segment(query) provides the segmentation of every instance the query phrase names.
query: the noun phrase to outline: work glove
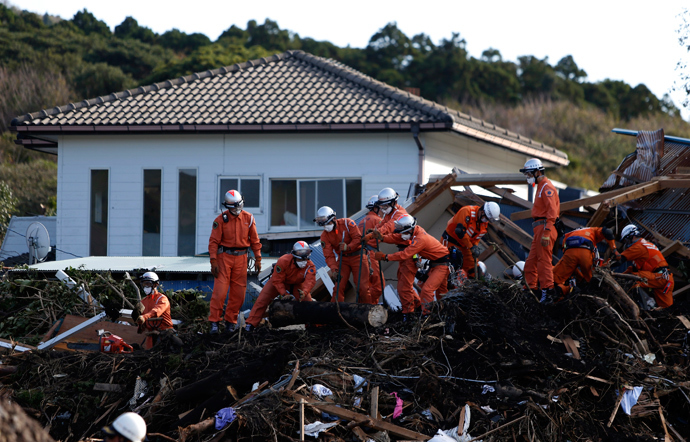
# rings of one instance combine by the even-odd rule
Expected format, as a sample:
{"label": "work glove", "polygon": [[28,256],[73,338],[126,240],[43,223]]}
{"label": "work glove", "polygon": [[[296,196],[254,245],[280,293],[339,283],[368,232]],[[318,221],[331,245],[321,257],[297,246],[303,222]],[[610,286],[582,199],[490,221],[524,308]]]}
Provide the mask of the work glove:
{"label": "work glove", "polygon": [[475,245],[476,246],[472,246],[470,250],[473,257],[476,258],[480,256],[481,251],[479,247]]}
{"label": "work glove", "polygon": [[622,260],[622,256],[618,251],[614,249],[614,256],[615,260],[620,261]]}
{"label": "work glove", "polygon": [[254,269],[255,272],[260,272],[261,270],[261,258],[255,258]]}
{"label": "work glove", "polygon": [[340,276],[337,270],[330,269],[328,273],[329,277],[335,282],[337,282],[340,280]]}
{"label": "work glove", "polygon": [[211,271],[214,278],[218,278],[220,273],[220,270],[216,258],[212,258],[210,261],[211,265]]}
{"label": "work glove", "polygon": [[142,316],[140,316],[136,319],[136,323],[139,325],[143,325],[145,322],[146,321],[144,317]]}
{"label": "work glove", "polygon": [[541,243],[542,247],[549,247],[551,239],[550,240],[550,236],[546,234],[546,231],[545,233],[541,238]]}
{"label": "work glove", "polygon": [[380,252],[376,251],[378,252],[375,252],[373,258],[378,261],[384,260],[382,261],[388,261],[388,258],[386,253]]}
{"label": "work glove", "polygon": [[350,250],[350,249],[347,243],[341,242],[339,245],[339,249],[343,252],[348,252],[346,251]]}
{"label": "work glove", "polygon": [[294,296],[291,294],[286,292],[286,293],[281,296],[280,299],[284,301],[288,301],[295,300]]}
{"label": "work glove", "polygon": [[299,297],[299,301],[302,301],[310,296],[310,293],[301,289],[298,289]]}

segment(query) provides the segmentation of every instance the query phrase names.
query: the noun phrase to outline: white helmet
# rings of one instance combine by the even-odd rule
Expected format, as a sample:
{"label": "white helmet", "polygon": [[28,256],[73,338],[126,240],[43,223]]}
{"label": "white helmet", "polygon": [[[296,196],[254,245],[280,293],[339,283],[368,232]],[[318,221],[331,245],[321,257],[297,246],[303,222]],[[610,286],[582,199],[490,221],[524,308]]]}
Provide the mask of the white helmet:
{"label": "white helmet", "polygon": [[416,226],[416,219],[410,215],[405,215],[394,221],[394,233],[404,233],[411,232]]}
{"label": "white helmet", "polygon": [[312,251],[308,244],[304,241],[297,241],[293,246],[292,250],[292,254],[296,259],[301,260],[308,260]]}
{"label": "white helmet", "polygon": [[132,412],[126,412],[115,419],[111,425],[107,426],[102,429],[103,433],[109,436],[114,436],[118,434],[124,437],[131,442],[142,442],[146,436],[147,430],[146,424],[143,418],[137,414]]}
{"label": "white helmet", "polygon": [[480,261],[478,261],[477,264],[480,275],[485,276],[487,271],[487,268],[484,262]]}
{"label": "white helmet", "polygon": [[155,272],[146,272],[140,277],[140,281],[142,282],[147,281],[155,283],[159,283],[159,278]]}
{"label": "white helmet", "polygon": [[328,206],[324,206],[319,208],[315,217],[314,222],[320,226],[324,226],[328,224],[336,218],[336,213],[333,209]]}
{"label": "white helmet", "polygon": [[374,209],[378,200],[378,195],[372,195],[368,201],[365,207],[370,210]]}
{"label": "white helmet", "polygon": [[629,224],[623,228],[621,235],[621,241],[625,241],[627,239],[632,237],[633,236],[640,236],[640,233],[637,227],[633,224]]}
{"label": "white helmet", "polygon": [[484,212],[489,221],[498,221],[500,218],[500,207],[497,203],[493,202],[486,202],[483,207]]}
{"label": "white helmet", "polygon": [[393,189],[388,187],[381,190],[377,196],[377,205],[381,205],[390,204],[397,202],[399,196],[397,192]]}
{"label": "white helmet", "polygon": [[223,206],[227,209],[234,215],[239,215],[244,206],[244,202],[242,197],[240,193],[236,190],[230,190],[225,194]]}
{"label": "white helmet", "polygon": [[512,273],[514,278],[521,278],[523,275],[525,262],[523,261],[518,261],[512,268]]}
{"label": "white helmet", "polygon": [[542,163],[539,159],[533,158],[528,160],[527,160],[525,164],[524,163],[524,168],[519,170],[521,173],[527,173],[527,172],[531,173],[537,171],[544,171],[544,167]]}

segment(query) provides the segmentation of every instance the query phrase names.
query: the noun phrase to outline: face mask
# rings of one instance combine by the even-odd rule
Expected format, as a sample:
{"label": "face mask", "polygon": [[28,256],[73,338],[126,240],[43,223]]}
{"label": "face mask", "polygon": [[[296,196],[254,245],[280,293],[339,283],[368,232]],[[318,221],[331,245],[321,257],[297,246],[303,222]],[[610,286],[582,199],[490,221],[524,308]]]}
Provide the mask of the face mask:
{"label": "face mask", "polygon": [[307,265],[307,261],[305,260],[295,260],[297,267],[301,268],[305,268]]}
{"label": "face mask", "polygon": [[331,232],[334,228],[334,224],[330,223],[324,226],[324,230],[327,232]]}
{"label": "face mask", "polygon": [[482,216],[480,220],[483,223],[488,223],[489,221],[489,220],[486,216]]}
{"label": "face mask", "polygon": [[237,216],[241,213],[242,209],[238,208],[232,208],[234,209],[230,209],[230,213],[235,216]]}
{"label": "face mask", "polygon": [[383,207],[382,205],[380,208],[380,213],[383,213],[381,214],[386,215],[392,211],[392,207],[388,206]]}
{"label": "face mask", "polygon": [[401,233],[401,238],[406,241],[410,239],[411,238],[411,234],[407,233],[403,233],[402,235]]}
{"label": "face mask", "polygon": [[153,289],[152,287],[144,287],[143,290],[146,295],[148,295],[152,293]]}
{"label": "face mask", "polygon": [[530,177],[526,179],[528,180],[527,181],[528,185],[533,186],[534,186],[535,182],[535,178],[534,177]]}

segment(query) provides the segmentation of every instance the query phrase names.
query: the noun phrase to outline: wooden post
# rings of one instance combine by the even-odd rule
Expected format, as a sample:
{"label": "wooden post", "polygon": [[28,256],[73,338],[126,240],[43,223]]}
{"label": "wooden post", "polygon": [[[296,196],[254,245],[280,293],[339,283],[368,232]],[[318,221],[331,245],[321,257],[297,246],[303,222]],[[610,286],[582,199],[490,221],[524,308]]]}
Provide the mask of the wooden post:
{"label": "wooden post", "polygon": [[379,327],[386,323],[388,314],[386,309],[380,305],[327,302],[301,302],[276,300],[270,305],[269,320],[272,325],[278,327],[287,325],[308,323],[315,324],[342,324],[343,317],[349,324],[360,327]]}
{"label": "wooden post", "polygon": [[379,388],[380,387],[376,386],[372,388],[370,402],[370,416],[374,419],[378,419],[378,404],[379,392]]}
{"label": "wooden post", "polygon": [[302,398],[300,398],[299,420],[300,422],[300,440],[303,441],[305,440],[304,427],[305,427],[304,422],[304,410],[305,400]]}

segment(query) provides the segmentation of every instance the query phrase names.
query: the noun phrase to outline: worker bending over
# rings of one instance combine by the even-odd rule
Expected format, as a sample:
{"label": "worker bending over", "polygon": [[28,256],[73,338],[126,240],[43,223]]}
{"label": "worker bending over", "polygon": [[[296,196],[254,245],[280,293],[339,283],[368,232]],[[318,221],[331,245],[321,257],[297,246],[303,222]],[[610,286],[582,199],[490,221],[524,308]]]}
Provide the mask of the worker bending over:
{"label": "worker bending over", "polygon": [[453,260],[454,267],[458,270],[462,268],[468,276],[475,277],[475,269],[480,252],[479,242],[486,233],[489,222],[500,220],[500,206],[494,202],[487,202],[482,206],[463,206],[449,221],[445,230],[442,235],[442,242],[448,247],[451,257],[456,256]]}
{"label": "worker bending over", "polygon": [[[372,304],[378,304],[380,297],[383,292],[383,287],[379,262],[373,259],[374,252],[378,251],[378,240],[372,239],[366,242],[365,241],[363,246],[367,252],[367,256],[369,267],[369,291]],[[366,231],[373,230],[382,221],[378,214],[380,208],[375,204],[378,200],[378,195],[373,195],[366,204],[366,207],[369,211],[358,225],[361,234],[364,238]]]}
{"label": "worker bending over", "polygon": [[553,269],[553,275],[557,297],[567,296],[573,288],[567,281],[574,277],[580,281],[591,282],[594,265],[598,265],[599,255],[597,245],[605,240],[610,250],[617,254],[613,231],[605,227],[591,227],[589,228],[581,228],[565,234],[563,241],[563,256]]}
{"label": "worker bending over", "polygon": [[359,303],[371,303],[369,292],[369,270],[368,261],[359,253],[362,247],[361,240],[361,234],[355,222],[348,218],[336,219],[336,212],[328,206],[324,206],[318,209],[314,222],[325,229],[321,235],[321,244],[326,261],[330,269],[329,275],[335,279],[339,294],[333,294],[332,301],[343,302],[346,284],[351,274],[353,275],[353,285],[359,288]]}
{"label": "worker bending over", "polygon": [[[428,304],[434,300],[434,292],[438,300],[448,291],[447,282],[450,271],[449,253],[447,248],[436,239],[427,233],[422,227],[417,225],[416,219],[409,215],[405,215],[394,222],[394,231],[382,237],[384,242],[394,244],[408,244],[406,248],[396,253],[388,255],[381,252],[375,252],[375,260],[394,261],[413,261],[413,257],[419,256],[430,261],[430,267],[427,279],[424,283],[420,296],[422,303],[422,314],[429,314]],[[403,311],[403,320],[409,319],[409,312]],[[406,300],[408,306],[411,300]],[[416,273],[416,264],[415,271],[412,276]],[[401,304],[403,300],[401,295]]]}
{"label": "worker bending over", "polygon": [[547,304],[553,303],[554,297],[554,286],[552,257],[553,249],[557,236],[556,221],[560,213],[560,203],[557,191],[551,182],[544,174],[545,169],[539,159],[529,159],[520,171],[526,176],[528,185],[536,187],[534,194],[534,203],[532,208],[533,224],[533,239],[528,256],[525,262],[524,272],[526,284],[530,290],[537,290],[541,288],[541,302]]}
{"label": "worker bending over", "polygon": [[156,342],[155,333],[149,335],[149,333],[158,331],[173,330],[173,324],[171,314],[171,306],[169,300],[166,295],[158,291],[159,282],[159,278],[155,272],[146,272],[140,279],[140,283],[146,296],[141,301],[144,307],[144,312],[135,319],[138,326],[137,333],[148,333],[144,345],[145,349],[150,349]]}
{"label": "worker bending over", "polygon": [[[244,202],[240,193],[236,190],[230,190],[225,194],[223,206],[227,209],[214,220],[209,241],[209,251],[212,273],[215,279],[210,306],[209,320],[211,324],[210,334],[215,334],[219,332],[219,323],[224,315],[225,321],[225,332],[233,332],[237,327],[237,320],[240,308],[245,299],[247,280],[247,253],[250,246],[254,253],[255,261],[254,268],[257,272],[261,270],[261,245],[258,235],[253,215],[243,210]],[[223,316],[223,308],[227,297],[227,305]]]}
{"label": "worker bending over", "polygon": [[292,252],[284,255],[279,258],[269,279],[264,286],[252,308],[246,323],[246,331],[251,331],[259,324],[271,302],[278,296],[293,298],[299,301],[312,301],[311,292],[315,284],[315,277],[316,271],[315,266],[310,259],[311,249],[305,241],[298,241],[293,245]]}
{"label": "worker bending over", "polygon": [[[655,245],[642,238],[638,229],[633,223],[623,228],[621,235],[621,241],[624,246],[624,251],[616,255],[616,259],[622,262],[631,261],[632,265],[627,268],[624,273],[632,274],[644,279],[646,281],[636,281],[632,288],[640,290],[651,287],[657,305],[662,308],[670,307],[673,303],[673,297],[674,281],[673,276],[669,271],[667,262],[662,254]],[[616,265],[615,260],[611,265]]]}

